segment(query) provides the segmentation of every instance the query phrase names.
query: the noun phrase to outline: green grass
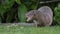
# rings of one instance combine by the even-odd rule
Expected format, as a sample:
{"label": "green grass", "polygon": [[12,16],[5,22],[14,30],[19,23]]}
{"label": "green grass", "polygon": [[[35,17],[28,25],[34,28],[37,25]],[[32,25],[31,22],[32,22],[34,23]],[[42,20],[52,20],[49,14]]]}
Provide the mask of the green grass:
{"label": "green grass", "polygon": [[7,26],[1,25],[0,28],[0,34],[60,34],[60,26],[56,26],[48,27],[37,27],[39,28],[33,27],[28,27],[16,26]]}

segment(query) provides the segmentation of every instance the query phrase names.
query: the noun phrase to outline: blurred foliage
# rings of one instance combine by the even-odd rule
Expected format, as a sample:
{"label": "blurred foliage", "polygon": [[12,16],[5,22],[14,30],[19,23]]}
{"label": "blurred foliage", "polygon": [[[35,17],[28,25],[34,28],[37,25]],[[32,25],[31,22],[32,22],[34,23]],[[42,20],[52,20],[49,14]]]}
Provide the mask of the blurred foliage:
{"label": "blurred foliage", "polygon": [[14,22],[25,22],[26,20],[25,13],[29,10],[33,9],[37,9],[38,3],[36,3],[40,1],[38,0],[0,0],[0,22],[4,22],[2,23],[7,22],[7,23]]}
{"label": "blurred foliage", "polygon": [[[40,3],[39,3],[40,1],[46,1],[46,0],[0,0],[0,22],[3,22],[4,23],[4,22],[11,23],[11,22],[26,22],[26,17],[25,17],[25,13],[28,12],[29,10],[37,9],[39,7],[43,5],[39,5]],[[54,19],[55,21],[59,22],[59,10],[60,8],[59,7],[60,7],[60,5],[58,4],[58,7],[55,8],[55,16]],[[48,4],[49,6],[51,6]],[[57,12],[58,14],[56,14]],[[52,6],[52,7],[54,7]],[[53,5],[53,4],[52,5]]]}
{"label": "blurred foliage", "polygon": [[20,21],[21,22],[25,22],[26,18],[25,19],[25,14],[27,11],[27,9],[25,5],[23,4],[21,4],[18,9],[18,17]]}
{"label": "blurred foliage", "polygon": [[55,7],[54,12],[55,14],[54,19],[59,25],[60,23],[60,4],[59,2],[57,7]]}

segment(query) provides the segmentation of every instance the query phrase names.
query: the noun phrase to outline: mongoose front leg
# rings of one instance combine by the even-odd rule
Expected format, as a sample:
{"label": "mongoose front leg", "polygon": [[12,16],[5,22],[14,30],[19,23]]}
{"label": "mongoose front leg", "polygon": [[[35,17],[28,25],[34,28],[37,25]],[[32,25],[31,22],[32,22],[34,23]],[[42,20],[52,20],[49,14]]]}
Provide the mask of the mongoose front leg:
{"label": "mongoose front leg", "polygon": [[35,20],[33,20],[34,23],[36,28],[37,28],[37,21]]}

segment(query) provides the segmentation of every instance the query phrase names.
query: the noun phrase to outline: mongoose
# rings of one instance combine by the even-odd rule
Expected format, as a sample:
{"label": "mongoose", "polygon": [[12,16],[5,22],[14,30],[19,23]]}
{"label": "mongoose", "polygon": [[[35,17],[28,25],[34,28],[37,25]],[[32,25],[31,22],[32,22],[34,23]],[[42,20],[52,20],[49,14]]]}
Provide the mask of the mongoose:
{"label": "mongoose", "polygon": [[41,7],[37,10],[32,10],[26,13],[27,21],[33,20],[34,21],[36,25],[43,26],[50,26],[52,24],[53,18],[53,13],[51,8],[47,6],[43,6]]}

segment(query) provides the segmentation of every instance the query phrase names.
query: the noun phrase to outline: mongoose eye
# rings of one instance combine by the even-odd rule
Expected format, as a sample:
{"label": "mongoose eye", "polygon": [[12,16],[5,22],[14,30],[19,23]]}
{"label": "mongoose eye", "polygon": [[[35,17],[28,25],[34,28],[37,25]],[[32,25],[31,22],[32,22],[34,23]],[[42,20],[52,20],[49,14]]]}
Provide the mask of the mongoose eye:
{"label": "mongoose eye", "polygon": [[33,14],[28,14],[31,15]]}

